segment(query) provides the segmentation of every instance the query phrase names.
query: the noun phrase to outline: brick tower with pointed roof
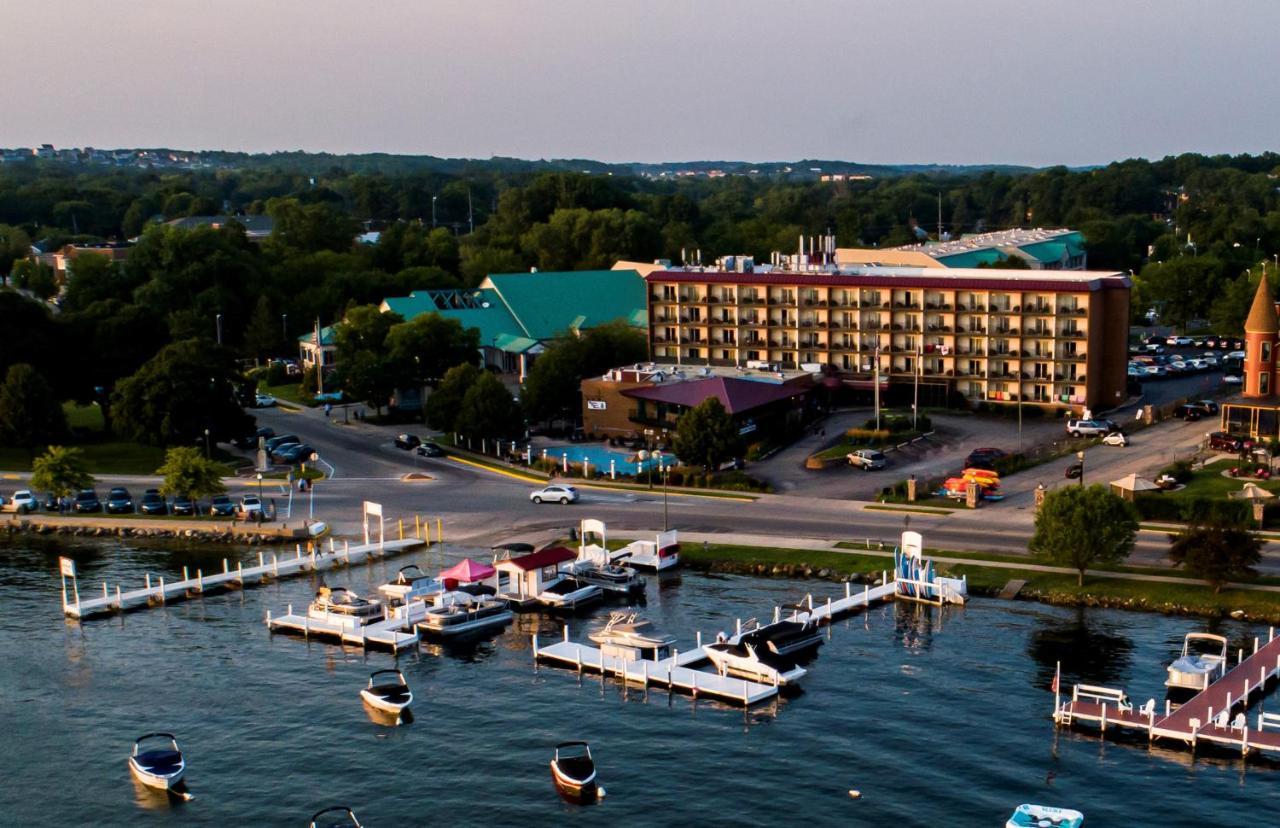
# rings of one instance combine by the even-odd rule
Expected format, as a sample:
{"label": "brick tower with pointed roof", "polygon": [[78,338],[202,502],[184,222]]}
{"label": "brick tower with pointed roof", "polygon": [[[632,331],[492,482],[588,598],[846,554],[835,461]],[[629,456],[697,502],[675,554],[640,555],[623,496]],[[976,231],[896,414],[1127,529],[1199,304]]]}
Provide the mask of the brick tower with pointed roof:
{"label": "brick tower with pointed roof", "polygon": [[1245,324],[1245,353],[1243,394],[1244,398],[1267,399],[1274,398],[1277,392],[1277,342],[1280,338],[1280,320],[1265,276],[1260,281],[1253,303]]}

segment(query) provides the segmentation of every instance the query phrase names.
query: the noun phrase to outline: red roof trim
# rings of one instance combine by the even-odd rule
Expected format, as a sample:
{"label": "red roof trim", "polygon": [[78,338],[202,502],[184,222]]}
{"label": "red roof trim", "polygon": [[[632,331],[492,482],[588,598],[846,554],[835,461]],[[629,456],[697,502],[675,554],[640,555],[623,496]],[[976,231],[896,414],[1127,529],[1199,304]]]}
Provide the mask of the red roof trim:
{"label": "red roof trim", "polygon": [[547,548],[527,555],[495,561],[495,567],[501,567],[506,564],[513,565],[524,571],[529,571],[566,562],[577,558],[577,553],[565,547],[559,546]]}
{"label": "red roof trim", "polygon": [[1096,275],[1077,278],[1051,280],[1030,278],[1008,279],[967,278],[962,276],[886,275],[823,273],[752,273],[655,271],[644,278],[650,283],[687,283],[761,285],[910,288],[935,288],[951,290],[1004,290],[1062,292],[1094,291],[1109,288],[1126,288],[1130,286],[1129,279],[1120,275]]}

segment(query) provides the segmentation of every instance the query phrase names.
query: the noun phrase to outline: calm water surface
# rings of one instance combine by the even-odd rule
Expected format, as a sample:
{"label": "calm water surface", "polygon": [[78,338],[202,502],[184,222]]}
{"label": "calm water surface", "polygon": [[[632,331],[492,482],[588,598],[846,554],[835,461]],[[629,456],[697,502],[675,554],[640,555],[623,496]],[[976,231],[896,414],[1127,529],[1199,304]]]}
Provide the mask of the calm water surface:
{"label": "calm water surface", "polygon": [[[304,825],[310,813],[332,803],[352,806],[366,826],[532,824],[718,825],[837,824],[877,826],[1000,825],[1018,802],[1031,801],[1077,807],[1091,826],[1220,826],[1264,824],[1244,819],[1280,802],[1280,770],[1057,733],[1050,722],[1052,666],[1062,658],[1065,679],[1125,685],[1137,702],[1162,695],[1163,670],[1195,619],[978,600],[960,611],[889,605],[833,626],[799,696],[747,712],[652,690],[647,693],[531,663],[530,634],[556,635],[555,621],[527,615],[494,641],[454,652],[425,646],[397,658],[267,633],[265,611],[306,605],[316,585],[305,578],[77,625],[60,617],[55,556],[69,553],[80,562],[82,581],[141,582],[143,572],[176,576],[184,563],[217,569],[225,552],[28,542],[0,550],[0,714],[8,753],[0,793],[0,823],[7,825]],[[689,647],[696,629],[711,633],[804,593],[836,594],[835,584],[682,574],[649,582],[646,612]],[[125,764],[133,737],[153,729],[177,732],[189,762],[190,803],[172,804],[134,785]],[[555,742],[573,737],[590,740],[608,796],[601,805],[583,808],[562,804],[551,787],[547,764]],[[413,723],[390,729],[371,722],[356,694],[370,671],[395,664],[404,671],[416,695]],[[371,593],[405,563],[440,565],[438,550],[329,575],[329,583]],[[1265,630],[1225,623],[1218,630],[1240,642]],[[608,610],[570,623],[575,639],[600,623]]]}

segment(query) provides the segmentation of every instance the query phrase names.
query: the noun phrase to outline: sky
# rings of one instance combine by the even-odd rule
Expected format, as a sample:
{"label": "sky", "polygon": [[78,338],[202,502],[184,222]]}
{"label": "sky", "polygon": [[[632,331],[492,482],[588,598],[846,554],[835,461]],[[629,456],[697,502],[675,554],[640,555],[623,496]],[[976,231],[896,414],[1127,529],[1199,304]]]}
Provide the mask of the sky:
{"label": "sky", "polygon": [[839,159],[867,163],[989,163],[1082,165],[1184,152],[1233,153],[1278,149],[1280,84],[1274,34],[1280,27],[1280,2],[1273,0],[742,0],[236,0],[0,0],[0,70],[7,79],[0,97],[0,147],[40,145],[281,151],[382,152],[460,157],[585,158],[610,161]]}

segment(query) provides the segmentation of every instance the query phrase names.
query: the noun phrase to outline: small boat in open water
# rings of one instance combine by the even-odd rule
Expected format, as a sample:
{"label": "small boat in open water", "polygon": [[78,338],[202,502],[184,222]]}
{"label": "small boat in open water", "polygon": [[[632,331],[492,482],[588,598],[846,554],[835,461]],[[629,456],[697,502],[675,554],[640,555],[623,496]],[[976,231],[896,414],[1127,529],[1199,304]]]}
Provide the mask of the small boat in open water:
{"label": "small boat in open water", "polygon": [[344,806],[332,806],[316,813],[310,819],[309,828],[362,828],[361,824],[352,810]]}
{"label": "small boat in open water", "polygon": [[1006,823],[1006,828],[1078,828],[1083,824],[1084,816],[1080,811],[1032,804],[1020,804]]}
{"label": "small boat in open water", "polygon": [[582,803],[590,803],[605,795],[603,789],[598,786],[596,770],[588,743],[584,741],[569,741],[557,746],[554,757],[550,765],[553,781],[560,794],[571,801]]}
{"label": "small boat in open water", "polygon": [[[186,768],[184,759],[174,735],[163,732],[144,734],[136,740],[128,761],[132,773],[141,783],[149,787],[166,791],[173,790],[183,779]],[[168,746],[159,746],[167,741]]]}
{"label": "small boat in open water", "polygon": [[1199,692],[1224,675],[1227,667],[1228,647],[1227,639],[1221,636],[1205,633],[1189,633],[1185,636],[1182,655],[1167,667],[1168,677],[1165,683],[1167,687]]}
{"label": "small boat in open water", "polygon": [[365,703],[378,710],[399,716],[409,707],[413,700],[413,694],[409,689],[402,673],[396,669],[383,669],[371,673],[367,687],[361,690],[360,694]]}

